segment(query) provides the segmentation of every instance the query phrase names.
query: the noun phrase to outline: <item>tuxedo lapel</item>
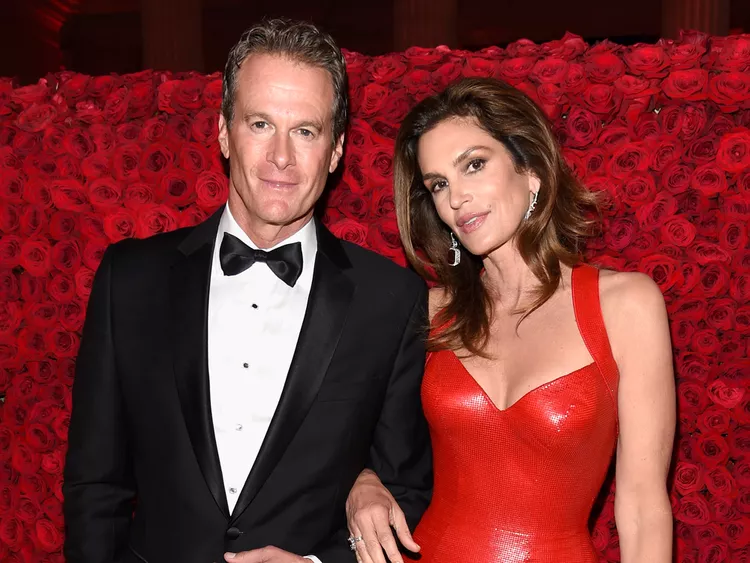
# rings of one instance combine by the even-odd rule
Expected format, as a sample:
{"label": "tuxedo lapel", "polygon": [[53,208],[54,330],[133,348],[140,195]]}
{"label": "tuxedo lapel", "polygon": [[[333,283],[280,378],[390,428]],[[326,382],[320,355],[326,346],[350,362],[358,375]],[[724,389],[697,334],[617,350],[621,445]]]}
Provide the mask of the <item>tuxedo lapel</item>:
{"label": "tuxedo lapel", "polygon": [[182,256],[172,267],[170,285],[174,372],[184,419],[197,460],[210,491],[222,513],[228,518],[229,513],[213,426],[210,404],[207,344],[207,326],[208,298],[213,248],[222,208],[205,222],[199,225],[188,235],[179,248]]}
{"label": "tuxedo lapel", "polygon": [[344,270],[351,267],[340,241],[317,222],[318,248],[310,294],[297,345],[279,402],[253,467],[242,490],[232,515],[234,522],[250,504],[277,464],[310,409],[328,368],[341,335],[355,287],[352,281],[345,275]]}

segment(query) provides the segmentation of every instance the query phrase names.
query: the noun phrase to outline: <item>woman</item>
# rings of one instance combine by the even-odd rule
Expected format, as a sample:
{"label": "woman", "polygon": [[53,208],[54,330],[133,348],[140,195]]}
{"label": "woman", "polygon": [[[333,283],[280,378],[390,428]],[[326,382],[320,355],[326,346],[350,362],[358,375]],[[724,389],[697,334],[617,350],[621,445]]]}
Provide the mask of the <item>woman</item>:
{"label": "woman", "polygon": [[419,550],[422,563],[551,562],[595,563],[598,559],[586,525],[616,449],[616,486],[615,514],[623,563],[671,562],[672,518],[666,484],[675,424],[674,382],[668,325],[663,296],[647,275],[599,270],[580,261],[580,242],[592,230],[594,197],[578,184],[566,167],[545,116],[531,100],[516,89],[492,79],[466,79],[421,102],[408,114],[397,137],[395,161],[395,197],[401,237],[409,260],[422,275],[437,282],[429,297],[432,328],[421,395],[434,450],[434,495],[412,539],[396,503],[372,472],[363,472],[352,490],[347,505],[352,542],[361,561],[381,563],[384,548],[392,562],[401,561],[388,523],[408,549]]}

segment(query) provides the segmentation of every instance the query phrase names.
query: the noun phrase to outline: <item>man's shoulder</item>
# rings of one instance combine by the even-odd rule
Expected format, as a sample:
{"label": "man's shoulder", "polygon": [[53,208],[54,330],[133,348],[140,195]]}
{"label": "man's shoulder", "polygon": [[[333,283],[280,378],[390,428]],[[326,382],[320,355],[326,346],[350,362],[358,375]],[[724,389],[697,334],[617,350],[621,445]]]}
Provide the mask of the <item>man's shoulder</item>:
{"label": "man's shoulder", "polygon": [[108,252],[118,264],[135,264],[139,265],[150,264],[155,265],[171,263],[178,254],[180,246],[197,227],[185,227],[176,230],[157,234],[141,239],[125,239],[110,245]]}
{"label": "man's shoulder", "polygon": [[390,259],[372,250],[366,249],[350,242],[341,240],[341,243],[347,255],[358,278],[367,283],[373,284],[381,287],[386,284],[396,288],[402,288],[411,292],[426,291],[426,283],[413,270],[402,266]]}

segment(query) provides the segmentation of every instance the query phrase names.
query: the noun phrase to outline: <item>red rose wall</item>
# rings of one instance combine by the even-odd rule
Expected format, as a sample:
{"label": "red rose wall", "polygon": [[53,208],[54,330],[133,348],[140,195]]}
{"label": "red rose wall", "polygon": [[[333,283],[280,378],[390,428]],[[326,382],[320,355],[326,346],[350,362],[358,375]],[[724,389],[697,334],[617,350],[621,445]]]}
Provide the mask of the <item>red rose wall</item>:
{"label": "red rose wall", "polygon": [[[747,225],[750,215],[750,35],[720,38],[691,33],[678,40],[624,48],[608,42],[590,46],[573,34],[541,46],[527,41],[476,52],[416,49],[377,58],[347,53],[353,111],[342,172],[329,196],[323,219],[335,234],[405,264],[395,221],[392,194],[392,152],[398,125],[411,105],[461,76],[494,76],[508,81],[534,98],[550,116],[572,170],[592,189],[603,194],[604,234],[590,243],[587,256],[600,266],[647,272],[663,289],[670,316],[677,379],[679,423],[671,488],[677,562],[750,562],[750,405],[748,343],[750,328],[750,257]],[[142,237],[198,223],[225,201],[228,189],[216,141],[221,75],[178,75],[147,71],[132,75],[91,77],[62,72],[20,89],[0,79],[0,391],[6,398],[0,405],[0,562],[62,561],[63,526],[61,484],[76,353],[93,276],[106,245],[126,237]],[[593,527],[593,539],[603,561],[619,561],[611,490]]]}

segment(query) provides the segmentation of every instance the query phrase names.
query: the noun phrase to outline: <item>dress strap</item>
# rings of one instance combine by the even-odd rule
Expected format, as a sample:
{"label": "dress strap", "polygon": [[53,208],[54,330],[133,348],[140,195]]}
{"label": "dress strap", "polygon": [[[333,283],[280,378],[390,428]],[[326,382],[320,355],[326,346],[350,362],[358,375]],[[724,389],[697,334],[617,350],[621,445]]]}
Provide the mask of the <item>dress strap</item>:
{"label": "dress strap", "polygon": [[599,289],[599,269],[583,263],[572,270],[572,287],[574,312],[579,330],[586,346],[594,360],[609,390],[616,410],[617,408],[617,392],[619,376],[619,371],[611,349],[610,343],[605,327],[601,309]]}

